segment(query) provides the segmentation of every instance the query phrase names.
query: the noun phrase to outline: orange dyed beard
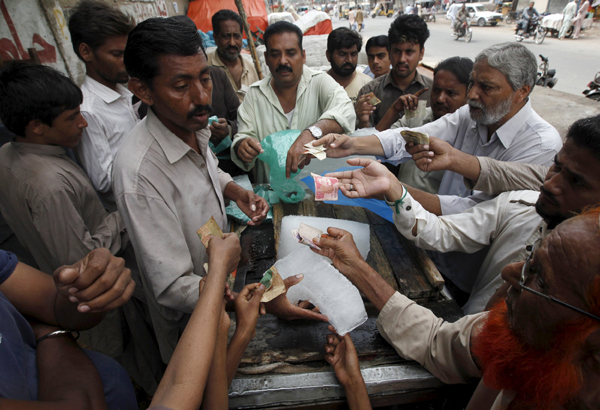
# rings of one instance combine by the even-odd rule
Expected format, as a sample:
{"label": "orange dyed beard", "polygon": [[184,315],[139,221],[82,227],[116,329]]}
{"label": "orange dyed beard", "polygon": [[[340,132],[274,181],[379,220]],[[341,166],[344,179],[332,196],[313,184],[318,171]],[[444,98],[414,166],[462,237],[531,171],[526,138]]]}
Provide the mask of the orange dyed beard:
{"label": "orange dyed beard", "polygon": [[559,408],[575,397],[582,387],[581,367],[575,364],[582,348],[583,343],[589,335],[588,326],[573,325],[559,329],[551,350],[543,351],[521,342],[509,326],[506,303],[502,300],[490,310],[484,325],[472,342],[472,352],[480,361],[483,371],[483,378],[487,386],[499,390],[508,390],[516,392],[515,401],[532,406],[537,409],[550,409]]}

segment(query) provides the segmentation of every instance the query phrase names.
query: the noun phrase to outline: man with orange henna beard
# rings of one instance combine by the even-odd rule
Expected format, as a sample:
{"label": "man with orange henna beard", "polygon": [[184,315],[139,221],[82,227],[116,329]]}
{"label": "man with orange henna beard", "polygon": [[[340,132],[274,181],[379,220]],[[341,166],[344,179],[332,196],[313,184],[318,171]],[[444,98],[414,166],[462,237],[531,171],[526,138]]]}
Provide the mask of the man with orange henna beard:
{"label": "man with orange henna beard", "polygon": [[[466,410],[539,409],[600,409],[600,278],[600,206],[559,224],[553,232],[535,245],[526,261],[508,264],[502,271],[502,277],[511,286],[504,301],[500,301],[490,311],[464,317],[453,323],[449,323],[395,291],[361,257],[349,232],[331,228],[327,231],[334,239],[320,239],[318,243],[322,250],[317,252],[330,258],[336,268],[351,280],[381,312],[377,322],[380,333],[403,357],[417,361],[438,378],[447,383],[461,383],[478,378],[482,379],[467,406]],[[333,366],[338,378],[346,390],[350,408],[363,410],[370,408],[352,340],[348,334],[342,338],[336,335],[329,335],[325,346],[326,358]]]}

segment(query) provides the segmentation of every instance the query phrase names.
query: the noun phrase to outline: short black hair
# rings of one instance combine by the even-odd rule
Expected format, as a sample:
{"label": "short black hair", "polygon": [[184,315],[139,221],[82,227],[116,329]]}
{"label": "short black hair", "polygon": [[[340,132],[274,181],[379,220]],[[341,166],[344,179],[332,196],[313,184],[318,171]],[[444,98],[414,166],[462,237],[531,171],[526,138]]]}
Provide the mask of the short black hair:
{"label": "short black hair", "polygon": [[268,52],[268,40],[272,35],[284,33],[295,33],[298,38],[298,42],[300,50],[302,51],[302,41],[303,35],[302,31],[298,26],[287,21],[280,21],[268,26],[263,35],[264,42]]}
{"label": "short black hair", "polygon": [[407,41],[413,43],[418,43],[423,50],[424,45],[430,34],[425,21],[420,17],[413,14],[404,14],[397,17],[392,23],[388,32],[389,42],[390,46],[397,43],[402,43]]}
{"label": "short black hair", "polygon": [[124,61],[128,74],[133,78],[137,78],[152,88],[152,81],[159,73],[159,67],[158,60],[160,56],[165,55],[192,56],[204,50],[202,39],[194,25],[189,24],[178,16],[167,18],[151,18],[142,22],[129,33],[127,44],[124,55]]}
{"label": "short black hair", "polygon": [[12,63],[0,72],[0,118],[8,130],[19,136],[24,136],[27,125],[34,120],[38,120],[52,127],[53,122],[63,111],[75,109],[82,103],[83,97],[80,89],[72,80],[54,69],[46,66],[27,63]]}
{"label": "short black hair", "polygon": [[79,46],[83,43],[88,45],[94,50],[103,45],[108,38],[114,36],[126,36],[135,26],[134,18],[100,0],[83,0],[74,8],[69,20],[69,27],[73,48],[78,57],[81,59],[79,52]]}
{"label": "short black hair", "polygon": [[334,30],[328,35],[327,42],[327,51],[331,53],[342,48],[350,48],[355,45],[357,46],[357,50],[360,52],[362,45],[362,37],[356,32],[345,27],[341,27]]}
{"label": "short black hair", "polygon": [[588,150],[596,159],[600,160],[600,115],[580,119],[574,122],[569,129],[566,138],[567,140],[571,139],[578,146]]}
{"label": "short black hair", "polygon": [[367,42],[365,48],[366,53],[368,54],[371,47],[382,47],[388,49],[389,49],[389,45],[388,36],[386,35],[378,35],[380,36],[371,37]]}
{"label": "short black hair", "polygon": [[440,71],[444,70],[449,72],[453,74],[459,81],[462,84],[468,85],[470,78],[470,74],[473,68],[474,63],[470,58],[458,57],[451,57],[439,63],[434,70],[434,76]]}
{"label": "short black hair", "polygon": [[227,9],[223,9],[214,14],[212,17],[213,36],[215,37],[219,34],[220,30],[220,24],[225,21],[234,21],[238,23],[240,27],[240,32],[243,33],[243,22],[241,16],[237,13],[231,10]]}

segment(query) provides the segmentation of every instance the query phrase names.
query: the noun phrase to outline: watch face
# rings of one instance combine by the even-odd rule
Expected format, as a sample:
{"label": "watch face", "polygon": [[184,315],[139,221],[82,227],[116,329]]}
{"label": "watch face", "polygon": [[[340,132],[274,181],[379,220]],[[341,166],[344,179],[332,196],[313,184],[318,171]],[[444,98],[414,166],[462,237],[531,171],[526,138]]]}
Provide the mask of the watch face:
{"label": "watch face", "polygon": [[314,137],[318,139],[318,138],[322,137],[323,134],[321,129],[319,127],[315,126],[311,126],[310,128],[309,126],[309,130]]}

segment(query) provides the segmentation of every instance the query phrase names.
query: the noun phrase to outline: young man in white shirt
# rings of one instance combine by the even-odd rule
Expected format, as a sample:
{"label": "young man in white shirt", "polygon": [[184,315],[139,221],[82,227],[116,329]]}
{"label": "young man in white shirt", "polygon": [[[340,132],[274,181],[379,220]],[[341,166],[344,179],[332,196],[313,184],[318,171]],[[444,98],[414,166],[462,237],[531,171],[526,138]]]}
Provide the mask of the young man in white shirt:
{"label": "young man in white shirt", "polygon": [[112,194],[112,165],[118,149],[123,139],[140,120],[137,112],[132,105],[132,94],[126,87],[129,78],[123,62],[123,56],[128,34],[134,27],[135,23],[132,17],[105,3],[97,0],[83,0],[78,4],[69,20],[69,25],[74,51],[86,65],[86,75],[81,87],[83,98],[81,112],[88,124],[77,150],[78,158],[104,203],[110,211],[116,210],[115,200]]}

